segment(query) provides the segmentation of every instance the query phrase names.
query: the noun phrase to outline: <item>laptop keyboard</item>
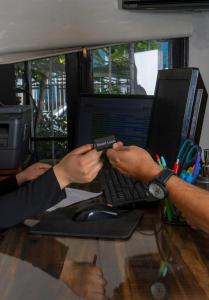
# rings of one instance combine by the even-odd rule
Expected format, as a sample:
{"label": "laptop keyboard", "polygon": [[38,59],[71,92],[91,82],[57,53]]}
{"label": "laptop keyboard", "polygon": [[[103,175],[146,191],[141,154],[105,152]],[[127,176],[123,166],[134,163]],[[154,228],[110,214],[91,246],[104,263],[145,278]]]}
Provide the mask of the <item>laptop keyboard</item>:
{"label": "laptop keyboard", "polygon": [[150,197],[148,190],[147,184],[129,178],[123,175],[118,171],[114,169],[109,165],[106,165],[103,169],[100,175],[100,180],[105,196],[105,200],[107,204],[113,207],[124,207],[128,206],[147,207],[152,206],[157,204],[159,202]]}

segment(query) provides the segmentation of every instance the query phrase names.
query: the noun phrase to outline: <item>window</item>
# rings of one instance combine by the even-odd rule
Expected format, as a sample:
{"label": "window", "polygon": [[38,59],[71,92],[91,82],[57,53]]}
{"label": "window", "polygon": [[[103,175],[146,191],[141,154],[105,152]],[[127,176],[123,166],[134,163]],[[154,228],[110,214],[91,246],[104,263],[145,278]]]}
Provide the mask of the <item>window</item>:
{"label": "window", "polygon": [[120,94],[125,94],[129,93],[130,70],[129,69],[129,49],[127,43],[126,45],[112,46],[110,47],[97,49],[93,50],[93,69],[94,91],[96,93],[100,93],[107,94],[105,93]]}
{"label": "window", "polygon": [[172,68],[171,56],[172,40],[152,40],[150,41],[144,41],[125,44],[103,48],[99,48],[92,51],[93,71],[94,92],[106,94],[106,93],[117,94],[147,94],[151,95],[154,94],[154,90],[158,69]]}
{"label": "window", "polygon": [[[34,128],[34,149],[38,159],[55,159],[63,157],[68,150],[68,146],[72,150],[71,143],[75,139],[77,123],[76,116],[76,110],[80,93],[92,93],[92,85],[94,93],[110,94],[146,94],[150,95],[154,94],[157,73],[159,69],[178,67],[186,67],[188,64],[188,38],[178,38],[176,39],[141,41],[99,48],[92,50],[88,53],[88,59],[83,59],[82,52],[64,55],[21,63],[15,65],[16,71],[17,95],[21,104],[31,104],[34,108],[34,116],[33,120]],[[67,124],[67,114],[70,118],[70,124]],[[66,101],[66,88],[67,90],[68,108]]]}
{"label": "window", "polygon": [[[66,87],[65,62],[65,56],[57,56],[57,57],[35,60],[28,62],[28,79],[30,82],[30,91],[25,93],[30,93],[30,102],[34,107],[33,130],[35,150],[38,159],[54,159],[63,157],[67,151],[67,111],[65,85]],[[25,91],[24,86],[24,79],[22,74],[24,73],[24,65],[16,64],[16,71],[17,77],[16,82],[18,87]],[[23,97],[24,93],[20,94],[20,101],[23,102]]]}
{"label": "window", "polygon": [[16,88],[17,98],[20,105],[22,105],[26,103],[24,91],[25,76],[24,67],[24,63],[17,63],[19,64],[15,64],[15,72],[16,84]]}

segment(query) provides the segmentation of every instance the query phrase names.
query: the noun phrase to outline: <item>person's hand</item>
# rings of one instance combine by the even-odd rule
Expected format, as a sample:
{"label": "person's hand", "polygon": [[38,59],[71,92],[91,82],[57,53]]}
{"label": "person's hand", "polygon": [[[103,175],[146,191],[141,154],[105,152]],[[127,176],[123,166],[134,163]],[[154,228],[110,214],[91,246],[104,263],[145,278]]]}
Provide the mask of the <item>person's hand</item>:
{"label": "person's hand", "polygon": [[41,175],[43,174],[52,167],[51,165],[44,163],[39,162],[30,166],[23,171],[17,174],[16,177],[17,182],[19,186],[29,181],[31,181],[37,178]]}
{"label": "person's hand", "polygon": [[54,166],[54,172],[57,179],[61,188],[63,188],[68,185],[72,183],[87,183],[92,181],[97,175],[103,165],[100,159],[102,152],[97,152],[96,149],[93,149],[93,145],[87,144],[76,149],[72,151],[63,158],[58,164]]}
{"label": "person's hand", "polygon": [[86,300],[107,300],[105,293],[105,289],[106,281],[103,277],[102,271],[94,265],[89,263],[78,263],[70,261],[65,261],[63,269],[60,278],[67,285],[68,285],[73,292]]}
{"label": "person's hand", "polygon": [[113,167],[117,168],[120,172],[127,176],[147,182],[151,181],[152,179],[160,173],[160,167],[157,165],[148,152],[143,149],[136,146],[123,146],[122,142],[118,142],[113,145],[113,149],[108,149],[106,153],[109,160]]}

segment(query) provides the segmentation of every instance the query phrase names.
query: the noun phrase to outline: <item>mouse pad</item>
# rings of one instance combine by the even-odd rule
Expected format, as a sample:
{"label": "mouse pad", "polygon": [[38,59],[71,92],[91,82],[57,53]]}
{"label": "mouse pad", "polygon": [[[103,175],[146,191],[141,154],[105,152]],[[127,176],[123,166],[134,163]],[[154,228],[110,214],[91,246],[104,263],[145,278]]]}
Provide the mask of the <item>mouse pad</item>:
{"label": "mouse pad", "polygon": [[94,220],[96,221],[75,221],[71,219],[75,211],[74,207],[69,206],[67,207],[58,209],[50,213],[42,218],[40,222],[30,229],[30,232],[34,234],[40,234],[62,236],[67,236],[89,238],[116,239],[128,239],[131,235],[141,219],[143,214],[140,210],[124,211],[117,218]]}

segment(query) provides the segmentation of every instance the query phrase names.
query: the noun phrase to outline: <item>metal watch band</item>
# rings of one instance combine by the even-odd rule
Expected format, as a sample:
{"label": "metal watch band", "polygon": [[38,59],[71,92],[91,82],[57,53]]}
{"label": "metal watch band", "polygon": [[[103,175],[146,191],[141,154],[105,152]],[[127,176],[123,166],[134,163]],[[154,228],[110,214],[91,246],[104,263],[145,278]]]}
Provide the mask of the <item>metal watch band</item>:
{"label": "metal watch band", "polygon": [[163,185],[165,186],[166,183],[171,176],[176,175],[176,174],[173,170],[166,168],[164,168],[157,177],[154,178],[154,182],[155,180],[157,181]]}

